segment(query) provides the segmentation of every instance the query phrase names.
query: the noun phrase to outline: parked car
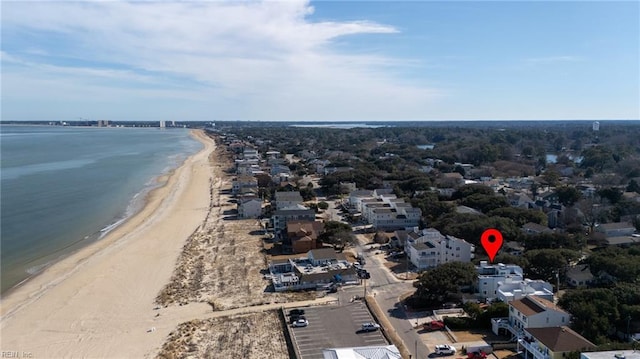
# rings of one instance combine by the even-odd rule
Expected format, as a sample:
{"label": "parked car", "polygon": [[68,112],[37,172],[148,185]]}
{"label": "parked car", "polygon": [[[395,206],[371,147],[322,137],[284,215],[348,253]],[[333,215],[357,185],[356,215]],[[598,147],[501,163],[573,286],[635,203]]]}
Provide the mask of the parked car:
{"label": "parked car", "polygon": [[453,355],[456,353],[456,349],[452,346],[447,344],[444,344],[440,345],[436,345],[435,348],[435,354],[438,355]]}
{"label": "parked car", "polygon": [[291,325],[294,327],[304,327],[308,326],[309,322],[305,319],[301,319],[303,318],[297,320]]}
{"label": "parked car", "polygon": [[290,323],[292,324],[298,320],[302,319],[305,320],[307,319],[303,316],[296,315],[292,315],[290,318]]}
{"label": "parked car", "polygon": [[363,323],[361,329],[362,327],[362,331],[367,331],[365,332],[374,331],[380,329],[380,325],[376,323],[368,322],[367,323]]}
{"label": "parked car", "polygon": [[293,309],[289,311],[289,315],[291,316],[298,315],[298,316],[306,314],[304,313],[306,312],[302,309]]}
{"label": "parked car", "polygon": [[484,359],[488,356],[483,352],[482,351],[478,352],[471,352],[467,354],[467,358],[470,359]]}
{"label": "parked car", "polygon": [[427,323],[426,323],[423,325],[423,329],[427,331],[434,331],[443,330],[445,327],[445,323],[444,325],[443,321],[431,321]]}

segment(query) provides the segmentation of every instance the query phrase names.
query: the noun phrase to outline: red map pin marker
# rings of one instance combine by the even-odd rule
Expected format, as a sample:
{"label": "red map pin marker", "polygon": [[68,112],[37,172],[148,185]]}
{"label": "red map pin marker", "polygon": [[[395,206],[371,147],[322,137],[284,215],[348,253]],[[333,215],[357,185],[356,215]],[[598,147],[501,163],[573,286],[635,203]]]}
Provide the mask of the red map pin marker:
{"label": "red map pin marker", "polygon": [[501,232],[496,229],[486,229],[481,236],[481,243],[483,247],[487,253],[491,262],[493,262],[496,255],[500,249],[503,243],[503,238]]}

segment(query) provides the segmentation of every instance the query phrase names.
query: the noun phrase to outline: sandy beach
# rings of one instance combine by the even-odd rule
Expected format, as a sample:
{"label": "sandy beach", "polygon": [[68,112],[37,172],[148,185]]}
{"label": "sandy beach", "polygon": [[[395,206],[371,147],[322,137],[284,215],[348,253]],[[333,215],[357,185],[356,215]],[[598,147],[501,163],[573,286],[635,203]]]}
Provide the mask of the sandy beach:
{"label": "sandy beach", "polygon": [[211,204],[211,185],[213,178],[209,155],[215,148],[214,142],[201,131],[193,131],[194,136],[205,145],[203,150],[187,159],[173,174],[161,180],[167,183],[150,193],[146,206],[136,215],[96,243],[85,248],[62,260],[8,295],[1,303],[0,336],[2,353],[11,352],[15,357],[49,358],[70,357],[131,358],[154,357],[181,317],[197,317],[199,313],[211,312],[211,307],[204,303],[195,303],[184,307],[178,306],[158,320],[154,302],[158,294],[171,278],[178,258],[187,239],[197,230],[209,213]]}

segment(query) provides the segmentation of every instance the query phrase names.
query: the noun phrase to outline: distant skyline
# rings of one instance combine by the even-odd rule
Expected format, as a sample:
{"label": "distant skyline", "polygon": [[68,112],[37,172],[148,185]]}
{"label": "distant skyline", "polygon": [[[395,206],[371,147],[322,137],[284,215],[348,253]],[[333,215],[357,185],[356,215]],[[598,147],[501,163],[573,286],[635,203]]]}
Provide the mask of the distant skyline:
{"label": "distant skyline", "polygon": [[640,119],[640,2],[590,1],[545,2],[505,1],[486,2],[386,1],[278,1],[178,1],[128,2],[114,1],[1,1],[2,26],[1,73],[2,120],[72,120],[261,121],[342,121]]}

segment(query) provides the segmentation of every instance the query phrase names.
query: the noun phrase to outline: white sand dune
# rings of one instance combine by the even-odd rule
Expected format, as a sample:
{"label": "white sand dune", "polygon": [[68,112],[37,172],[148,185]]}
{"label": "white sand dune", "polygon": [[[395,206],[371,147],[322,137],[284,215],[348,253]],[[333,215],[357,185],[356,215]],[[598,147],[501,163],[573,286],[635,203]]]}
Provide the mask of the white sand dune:
{"label": "white sand dune", "polygon": [[[157,311],[153,310],[155,297],[171,277],[176,261],[186,240],[204,220],[210,207],[210,187],[212,172],[208,157],[215,147],[213,141],[200,131],[193,131],[194,135],[205,145],[204,149],[190,158],[168,178],[166,185],[152,192],[144,209],[98,242],[81,250],[49,268],[45,272],[29,281],[1,300],[0,350],[29,354],[35,358],[87,357],[106,358],[138,358],[155,356],[169,332],[175,328],[177,318],[156,318]],[[191,304],[174,310],[179,317],[194,317],[212,309],[205,304]],[[154,326],[155,331],[147,331]]]}

